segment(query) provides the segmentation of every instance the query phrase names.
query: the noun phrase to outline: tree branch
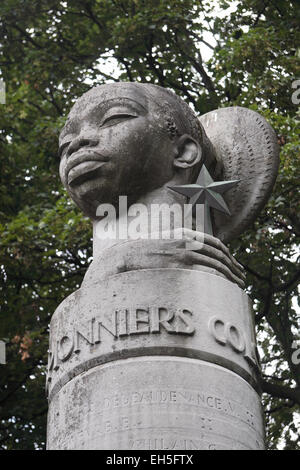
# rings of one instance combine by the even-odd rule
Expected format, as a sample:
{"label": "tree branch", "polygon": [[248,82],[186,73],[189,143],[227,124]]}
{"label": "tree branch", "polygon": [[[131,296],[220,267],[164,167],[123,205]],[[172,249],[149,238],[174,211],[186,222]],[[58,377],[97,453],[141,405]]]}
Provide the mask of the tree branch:
{"label": "tree branch", "polygon": [[269,278],[261,275],[248,266],[244,264],[240,261],[239,262],[247,272],[248,272],[257,278],[264,281],[269,282]]}
{"label": "tree branch", "polygon": [[262,391],[274,397],[291,400],[299,405],[300,405],[300,389],[298,388],[291,388],[286,386],[275,384],[265,380],[263,380],[261,386],[262,384]]}
{"label": "tree branch", "polygon": [[291,287],[295,283],[300,279],[300,270],[298,271],[297,271],[295,275],[287,282],[278,287],[273,288],[274,292],[280,292],[285,291]]}

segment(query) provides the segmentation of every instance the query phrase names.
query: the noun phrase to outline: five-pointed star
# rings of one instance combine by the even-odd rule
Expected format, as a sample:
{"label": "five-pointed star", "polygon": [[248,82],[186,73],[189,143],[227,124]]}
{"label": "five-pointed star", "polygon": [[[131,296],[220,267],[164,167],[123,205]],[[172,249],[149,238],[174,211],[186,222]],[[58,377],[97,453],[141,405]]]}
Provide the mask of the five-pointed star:
{"label": "five-pointed star", "polygon": [[221,194],[222,194],[237,184],[240,180],[222,181],[214,182],[204,164],[203,165],[197,180],[195,184],[182,185],[169,187],[171,189],[189,198],[189,204],[191,204],[192,208],[202,203],[209,214],[209,208],[213,208],[230,215],[230,211],[224,199]]}

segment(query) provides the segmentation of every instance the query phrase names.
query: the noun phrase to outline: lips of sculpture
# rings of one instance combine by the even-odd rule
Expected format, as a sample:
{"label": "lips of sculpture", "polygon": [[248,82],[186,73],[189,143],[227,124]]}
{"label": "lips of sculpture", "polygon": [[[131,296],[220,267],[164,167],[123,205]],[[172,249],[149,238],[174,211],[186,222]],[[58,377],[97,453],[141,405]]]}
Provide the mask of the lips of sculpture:
{"label": "lips of sculpture", "polygon": [[104,162],[108,161],[108,158],[102,155],[96,151],[91,149],[85,148],[71,154],[67,159],[66,168],[66,174],[67,176],[71,169],[80,164],[86,162],[96,161],[97,162]]}
{"label": "lips of sculpture", "polygon": [[96,151],[88,148],[83,148],[67,157],[67,160],[65,165],[64,176],[66,182],[71,186],[77,185],[89,179],[98,174],[98,170],[108,161],[108,159]]}
{"label": "lips of sculpture", "polygon": [[68,173],[67,181],[70,186],[74,186],[82,183],[95,176],[99,176],[99,169],[107,162],[95,161],[84,161],[78,164],[71,169]]}

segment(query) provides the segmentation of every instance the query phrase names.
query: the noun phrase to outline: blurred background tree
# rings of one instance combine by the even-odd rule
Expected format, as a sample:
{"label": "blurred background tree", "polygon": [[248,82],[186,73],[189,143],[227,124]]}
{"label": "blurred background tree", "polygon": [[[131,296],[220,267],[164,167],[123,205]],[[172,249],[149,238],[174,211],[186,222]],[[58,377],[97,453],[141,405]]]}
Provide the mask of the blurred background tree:
{"label": "blurred background tree", "polygon": [[44,449],[47,406],[44,389],[50,317],[60,302],[78,287],[91,260],[91,229],[89,221],[81,215],[62,189],[58,175],[57,138],[67,113],[77,97],[94,85],[116,81],[134,81],[151,82],[171,89],[185,99],[199,115],[218,107],[241,105],[261,112],[276,130],[281,148],[280,171],[272,197],[256,223],[238,240],[232,243],[231,249],[247,271],[247,290],[253,300],[263,369],[263,396],[269,449],[299,449],[300,375],[300,357],[295,342],[300,339],[298,291],[300,218],[299,213],[299,94],[292,84],[300,75],[299,29],[300,7],[296,0],[245,0],[237,1],[213,0],[2,0],[0,6],[0,77],[6,84],[6,104],[0,104],[0,338],[7,340],[7,364],[0,367],[0,449]]}

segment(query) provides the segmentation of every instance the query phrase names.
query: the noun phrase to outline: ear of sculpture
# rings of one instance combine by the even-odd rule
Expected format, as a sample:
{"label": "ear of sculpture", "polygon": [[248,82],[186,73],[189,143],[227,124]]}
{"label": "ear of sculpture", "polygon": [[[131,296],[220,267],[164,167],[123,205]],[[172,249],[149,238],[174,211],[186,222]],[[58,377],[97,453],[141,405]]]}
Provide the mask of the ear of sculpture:
{"label": "ear of sculpture", "polygon": [[177,142],[177,150],[175,156],[174,162],[174,166],[179,169],[192,169],[196,165],[200,163],[202,155],[202,150],[200,144],[194,139],[190,135],[185,134],[180,137]]}

